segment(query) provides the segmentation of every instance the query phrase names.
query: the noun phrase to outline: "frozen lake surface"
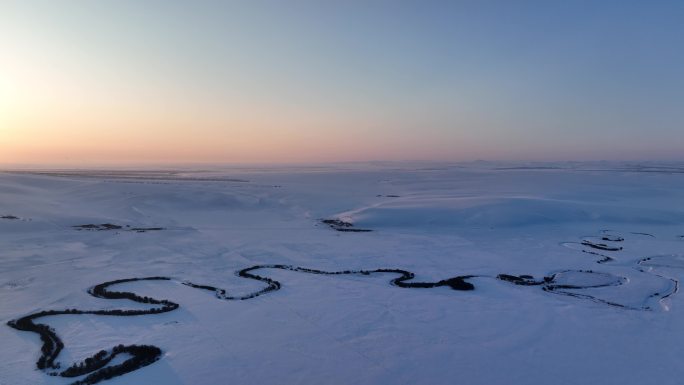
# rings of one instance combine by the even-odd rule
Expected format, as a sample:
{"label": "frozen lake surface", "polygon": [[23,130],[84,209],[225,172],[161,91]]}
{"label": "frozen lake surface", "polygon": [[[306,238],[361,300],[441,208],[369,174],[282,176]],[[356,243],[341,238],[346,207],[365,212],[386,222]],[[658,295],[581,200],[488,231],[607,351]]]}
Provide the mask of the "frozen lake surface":
{"label": "frozen lake surface", "polygon": [[[111,353],[115,346],[145,345],[160,351],[141,367],[103,382],[107,384],[455,384],[680,384],[684,375],[684,300],[678,288],[684,275],[684,165],[581,163],[525,165],[485,163],[467,164],[383,163],[301,167],[216,167],[199,170],[43,170],[0,172],[0,385],[71,384],[97,372],[93,370],[73,377],[52,376],[104,350],[110,368],[136,358],[136,352]],[[32,319],[49,327],[65,346],[59,352],[51,351],[54,367],[37,370],[43,344],[38,334],[6,326],[25,317],[47,311],[58,311]],[[116,282],[104,290],[132,293],[137,297],[114,299],[95,285],[145,276],[165,279]],[[89,314],[64,314],[68,308]]]}

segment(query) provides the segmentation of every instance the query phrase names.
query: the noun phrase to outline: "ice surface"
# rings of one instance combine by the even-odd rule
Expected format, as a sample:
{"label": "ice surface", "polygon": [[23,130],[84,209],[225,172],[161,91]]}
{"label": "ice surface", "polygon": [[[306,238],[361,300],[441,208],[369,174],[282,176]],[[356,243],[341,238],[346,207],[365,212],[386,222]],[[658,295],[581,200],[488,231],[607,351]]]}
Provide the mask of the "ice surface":
{"label": "ice surface", "polygon": [[[83,310],[146,309],[150,306],[123,299],[93,298],[87,290],[100,283],[124,278],[164,276],[172,280],[128,282],[115,288],[180,304],[179,309],[164,313],[125,317],[94,315],[56,315],[38,319],[52,327],[66,345],[57,360],[63,368],[119,344],[155,345],[164,352],[157,362],[104,383],[118,384],[383,384],[388,383],[469,384],[679,384],[684,376],[684,302],[678,292],[684,269],[684,170],[680,165],[594,164],[514,165],[482,162],[471,164],[361,164],[311,167],[209,168],[202,170],[79,170],[0,173],[0,320],[3,324],[35,312],[76,308]],[[54,377],[35,369],[42,345],[37,335],[0,326],[0,385],[67,384],[77,379]],[[402,288],[390,284],[396,273],[325,275],[270,268],[253,272],[282,284],[282,288],[248,300],[228,301],[211,290],[186,286],[185,281],[226,290],[229,296],[245,296],[265,288],[268,284],[235,275],[237,271],[255,265],[287,265],[327,271],[401,269],[415,273],[417,282],[434,282],[469,275],[474,291],[453,291],[448,285],[432,288]],[[326,218],[371,232],[342,232],[320,222]]]}

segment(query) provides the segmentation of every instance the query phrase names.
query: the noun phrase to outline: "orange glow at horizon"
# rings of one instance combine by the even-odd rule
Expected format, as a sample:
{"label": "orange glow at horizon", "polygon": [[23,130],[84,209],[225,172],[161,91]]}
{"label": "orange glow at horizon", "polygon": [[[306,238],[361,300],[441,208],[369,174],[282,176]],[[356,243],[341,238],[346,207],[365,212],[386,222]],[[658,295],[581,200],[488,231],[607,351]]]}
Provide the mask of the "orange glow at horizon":
{"label": "orange glow at horizon", "polygon": [[[116,76],[89,68],[80,68],[77,62],[63,54],[32,52],[20,47],[10,45],[0,58],[0,163],[9,164],[170,163],[193,162],[301,162],[377,159],[400,157],[403,150],[416,148],[417,142],[405,140],[402,147],[400,134],[390,138],[372,134],[374,129],[386,123],[367,118],[353,119],[335,112],[317,111],[275,100],[249,100],[223,95],[207,98],[202,92],[173,85],[160,85],[161,79],[134,79],[123,82]],[[387,147],[388,139],[394,141],[392,151]]]}
{"label": "orange glow at horizon", "polygon": [[[133,105],[124,104],[105,106],[105,101],[83,105],[71,104],[69,100],[60,102],[57,97],[54,104],[42,107],[32,104],[41,113],[32,115],[25,110],[15,109],[14,114],[4,115],[0,128],[0,163],[57,164],[73,164],[223,162],[233,163],[316,162],[399,158],[403,152],[420,149],[421,143],[414,140],[402,140],[398,135],[392,139],[393,147],[386,146],[388,138],[372,134],[374,122],[349,122],[331,123],[336,119],[323,116],[299,115],[297,111],[278,110],[274,105],[262,113],[247,110],[246,105],[239,111],[224,110],[225,117],[218,111],[199,111],[188,108],[181,110],[182,106],[158,106],[147,102],[148,111],[141,113],[137,102]],[[423,147],[434,155],[437,149],[424,142]],[[444,148],[443,154],[447,156],[451,149]],[[93,108],[100,103],[99,109]]]}
{"label": "orange glow at horizon", "polygon": [[[35,57],[21,50],[7,50],[0,60],[0,164],[71,164],[229,162],[245,163],[308,162],[400,158],[405,150],[414,153],[421,144],[414,139],[402,138],[399,133],[390,137],[375,133],[376,129],[391,122],[366,117],[354,119],[336,112],[317,111],[275,100],[242,100],[219,94],[209,102],[200,92],[167,85],[162,87],[153,80],[121,82],[115,77],[79,68],[61,56]],[[434,156],[438,150],[425,143],[425,156]],[[442,156],[447,156],[454,149],[444,148]]]}

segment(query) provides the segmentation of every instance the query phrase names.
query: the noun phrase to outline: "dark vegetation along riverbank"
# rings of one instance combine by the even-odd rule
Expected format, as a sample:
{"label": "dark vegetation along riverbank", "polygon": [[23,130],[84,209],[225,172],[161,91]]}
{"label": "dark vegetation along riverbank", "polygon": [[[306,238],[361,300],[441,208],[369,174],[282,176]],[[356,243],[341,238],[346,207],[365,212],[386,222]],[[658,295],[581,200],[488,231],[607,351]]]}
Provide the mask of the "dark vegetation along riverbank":
{"label": "dark vegetation along riverbank", "polygon": [[[165,277],[148,277],[117,280],[104,283],[95,286],[88,291],[91,295],[99,298],[112,299],[126,299],[140,303],[157,305],[149,309],[137,310],[84,310],[74,309],[42,311],[8,322],[9,326],[18,330],[32,332],[39,335],[42,343],[41,355],[36,363],[38,369],[45,370],[51,375],[66,377],[75,377],[90,374],[84,378],[71,384],[78,385],[94,384],[100,381],[124,374],[155,362],[161,355],[161,350],[157,347],[145,345],[120,345],[109,351],[101,351],[91,357],[64,370],[60,370],[60,365],[55,361],[65,346],[55,330],[44,324],[33,322],[41,317],[69,314],[82,314],[116,316],[132,316],[163,313],[177,309],[179,305],[170,301],[138,296],[130,292],[107,291],[108,286],[129,282],[145,280],[170,280]],[[123,353],[127,353],[132,357],[117,365],[105,367],[113,358]]]}
{"label": "dark vegetation along riverbank", "polygon": [[[92,296],[105,299],[124,299],[143,304],[154,305],[150,308],[131,310],[118,309],[110,310],[82,310],[78,309],[48,310],[35,313],[8,322],[8,326],[18,330],[39,334],[42,343],[41,354],[36,364],[37,368],[46,371],[49,375],[70,378],[85,376],[71,385],[91,385],[107,379],[125,374],[155,362],[161,357],[162,352],[159,347],[148,345],[119,345],[109,350],[102,350],[92,356],[65,369],[61,368],[57,360],[61,352],[64,348],[64,344],[54,329],[46,324],[36,323],[38,319],[49,316],[84,314],[88,315],[111,316],[137,316],[164,313],[176,310],[180,305],[169,300],[140,296],[132,292],[108,290],[113,286],[138,281],[171,281],[171,277],[147,277],[115,280],[96,285],[87,291]],[[460,276],[434,282],[409,282],[416,276],[409,271],[397,269],[352,270],[330,272],[286,265],[259,265],[243,269],[238,272],[239,277],[256,280],[268,284],[262,289],[244,296],[229,296],[225,289],[183,281],[184,285],[198,289],[214,291],[218,298],[226,300],[247,300],[281,288],[281,283],[273,279],[255,274],[258,269],[277,269],[321,275],[341,275],[350,274],[367,275],[379,273],[396,274],[400,276],[390,281],[393,285],[404,288],[431,288],[445,286],[455,290],[473,290],[474,286],[465,280],[471,276]],[[122,353],[132,356],[120,364],[108,365],[114,358]]]}
{"label": "dark vegetation along riverbank", "polygon": [[[160,359],[163,351],[158,347],[149,345],[118,345],[108,350],[102,350],[80,362],[74,363],[66,369],[61,368],[57,360],[65,345],[54,329],[45,324],[37,323],[38,319],[49,316],[76,314],[106,316],[142,316],[170,312],[179,308],[179,304],[165,299],[158,299],[138,295],[132,292],[110,290],[113,286],[138,281],[172,281],[171,277],[156,276],[152,277],[120,279],[98,284],[89,289],[88,293],[95,297],[105,299],[124,299],[151,306],[145,309],[82,310],[78,309],[54,310],[47,310],[28,315],[8,322],[9,326],[17,330],[35,333],[40,337],[42,343],[40,356],[35,366],[50,375],[70,378],[83,377],[70,384],[75,385],[91,385],[107,379],[125,374],[151,364]],[[229,295],[225,289],[186,281],[179,281],[185,286],[214,292],[217,298],[230,301],[237,300],[247,300],[278,290],[283,286],[280,282],[262,274],[257,274],[258,270],[275,269],[328,276],[347,275],[391,274],[397,276],[389,281],[392,285],[402,288],[431,288],[446,287],[458,291],[469,291],[475,289],[475,285],[468,280],[472,278],[487,278],[520,286],[540,287],[546,292],[590,300],[607,305],[634,310],[653,310],[646,306],[640,308],[630,307],[614,302],[604,300],[578,291],[588,289],[622,285],[626,282],[626,278],[603,272],[588,270],[565,270],[537,279],[529,275],[500,274],[496,276],[485,276],[463,275],[431,282],[414,282],[415,274],[407,270],[391,268],[360,270],[327,271],[280,264],[268,264],[249,267],[238,271],[237,275],[244,278],[263,282],[266,286],[249,294],[237,296]],[[127,358],[120,364],[111,364],[113,359],[122,354]],[[673,293],[651,293],[649,297],[665,297]],[[605,242],[622,242],[622,239],[612,238]],[[605,245],[607,249],[619,249]],[[585,243],[585,247],[593,248]]]}

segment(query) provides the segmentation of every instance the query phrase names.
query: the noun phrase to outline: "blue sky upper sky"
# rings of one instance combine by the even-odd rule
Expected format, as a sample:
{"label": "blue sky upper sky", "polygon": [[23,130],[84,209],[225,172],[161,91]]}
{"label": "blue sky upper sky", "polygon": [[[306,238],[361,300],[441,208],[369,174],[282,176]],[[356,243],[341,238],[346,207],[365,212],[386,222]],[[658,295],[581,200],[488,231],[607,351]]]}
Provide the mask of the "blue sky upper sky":
{"label": "blue sky upper sky", "polygon": [[0,163],[163,162],[294,162],[303,161],[524,159],[528,160],[585,159],[684,159],[684,2],[674,1],[112,1],[3,1],[0,11]]}

